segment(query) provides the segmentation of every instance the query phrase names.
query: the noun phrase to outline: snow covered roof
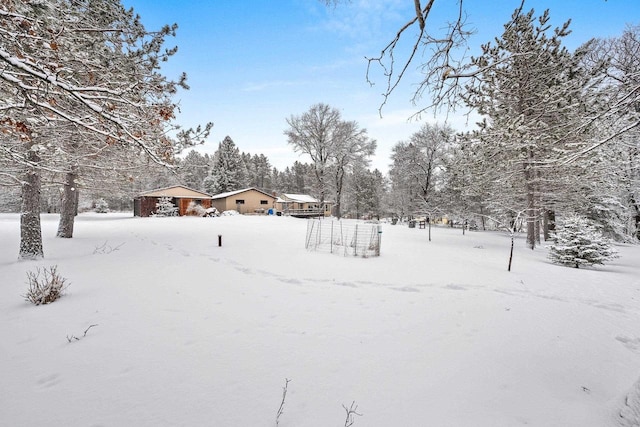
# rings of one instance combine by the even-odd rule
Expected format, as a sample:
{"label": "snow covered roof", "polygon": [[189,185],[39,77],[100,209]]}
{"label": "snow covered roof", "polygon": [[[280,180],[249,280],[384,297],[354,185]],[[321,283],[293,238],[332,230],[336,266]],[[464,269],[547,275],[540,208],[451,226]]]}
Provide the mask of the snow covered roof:
{"label": "snow covered roof", "polygon": [[308,203],[319,203],[319,200],[309,195],[301,194],[283,194],[284,202]]}
{"label": "snow covered roof", "polygon": [[275,196],[258,189],[254,187],[249,187],[251,188],[247,188],[230,192],[222,193],[212,196],[212,199],[222,199],[242,193],[253,190],[261,193],[267,196],[275,199]]}
{"label": "snow covered roof", "polygon": [[189,198],[208,199],[212,198],[210,194],[191,189],[187,187],[177,185],[179,186],[173,186],[152,190],[139,194],[139,197],[166,197]]}

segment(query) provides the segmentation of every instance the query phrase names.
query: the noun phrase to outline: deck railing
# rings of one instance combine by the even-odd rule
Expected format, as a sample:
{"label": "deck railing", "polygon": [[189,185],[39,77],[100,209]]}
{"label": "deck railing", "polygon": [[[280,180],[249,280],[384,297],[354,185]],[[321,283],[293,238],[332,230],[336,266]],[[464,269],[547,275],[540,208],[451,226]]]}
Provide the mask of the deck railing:
{"label": "deck railing", "polygon": [[296,216],[301,217],[315,217],[324,216],[324,210],[320,208],[310,208],[306,209],[285,209],[282,211],[284,215]]}

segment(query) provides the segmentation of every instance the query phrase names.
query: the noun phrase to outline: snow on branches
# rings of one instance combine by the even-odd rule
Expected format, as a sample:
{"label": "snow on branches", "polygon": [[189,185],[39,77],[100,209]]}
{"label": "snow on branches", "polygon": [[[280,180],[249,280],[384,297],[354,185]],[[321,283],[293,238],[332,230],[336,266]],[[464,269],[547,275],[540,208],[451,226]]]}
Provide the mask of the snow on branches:
{"label": "snow on branches", "polygon": [[581,266],[589,266],[597,264],[603,264],[607,261],[617,257],[617,252],[613,249],[608,241],[587,219],[577,216],[570,216],[564,220],[555,236],[555,243],[549,247],[549,257],[553,263],[579,268]]}

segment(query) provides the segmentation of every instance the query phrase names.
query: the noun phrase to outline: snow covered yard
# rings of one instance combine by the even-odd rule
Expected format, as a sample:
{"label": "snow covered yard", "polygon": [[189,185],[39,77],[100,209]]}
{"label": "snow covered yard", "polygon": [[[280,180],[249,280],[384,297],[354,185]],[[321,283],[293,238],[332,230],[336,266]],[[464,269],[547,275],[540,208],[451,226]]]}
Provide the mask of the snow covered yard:
{"label": "snow covered yard", "polygon": [[[0,279],[3,287],[0,302],[0,426],[274,426],[286,379],[291,379],[279,427],[344,426],[346,413],[342,405],[358,404],[353,426],[615,426],[617,414],[640,373],[640,246],[617,246],[621,258],[592,270],[556,266],[546,260],[546,249],[527,250],[518,240],[511,274],[506,271],[510,238],[500,233],[434,228],[429,243],[426,230],[384,224],[380,258],[352,258],[304,251],[306,221],[289,217],[134,218],[129,214],[85,214],[78,216],[73,239],[55,239],[58,215],[43,215],[45,261],[18,262],[19,215],[1,214],[0,219]],[[64,297],[50,305],[36,307],[24,301],[26,272],[53,265],[71,283]]]}

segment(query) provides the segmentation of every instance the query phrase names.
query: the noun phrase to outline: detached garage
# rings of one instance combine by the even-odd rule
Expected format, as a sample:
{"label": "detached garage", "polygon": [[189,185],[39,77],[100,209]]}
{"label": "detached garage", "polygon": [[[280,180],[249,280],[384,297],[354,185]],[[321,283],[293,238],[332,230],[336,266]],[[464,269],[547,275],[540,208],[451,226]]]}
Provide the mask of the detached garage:
{"label": "detached garage", "polygon": [[184,216],[190,203],[200,204],[205,209],[212,207],[212,196],[208,194],[182,186],[171,186],[142,193],[134,198],[134,216],[147,217],[155,213],[157,204],[161,198],[166,197],[171,198],[172,203],[177,207],[179,216]]}
{"label": "detached garage", "polygon": [[244,189],[220,194],[212,196],[212,206],[216,208],[220,213],[228,210],[235,210],[241,214],[265,213],[274,206],[277,197],[253,187]]}

